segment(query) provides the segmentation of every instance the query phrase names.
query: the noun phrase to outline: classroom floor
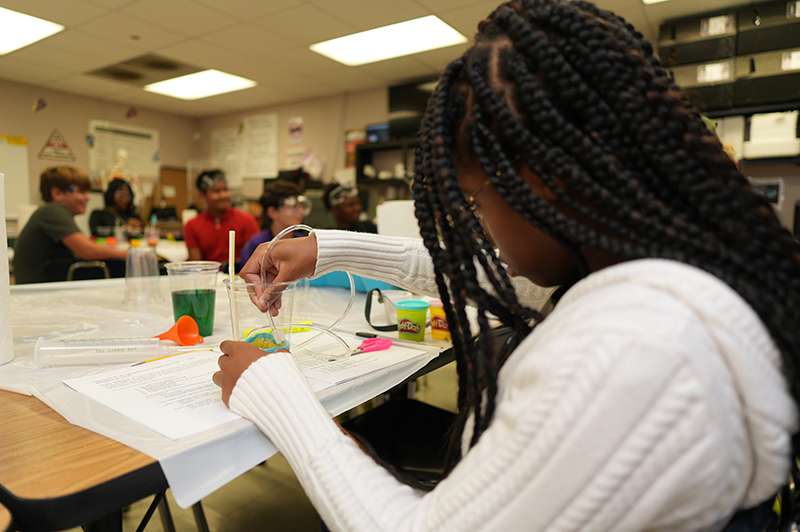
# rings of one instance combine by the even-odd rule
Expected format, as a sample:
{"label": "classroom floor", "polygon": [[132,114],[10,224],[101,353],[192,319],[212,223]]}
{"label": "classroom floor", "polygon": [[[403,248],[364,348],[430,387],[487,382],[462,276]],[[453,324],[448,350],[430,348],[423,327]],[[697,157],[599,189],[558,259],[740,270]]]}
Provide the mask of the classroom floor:
{"label": "classroom floor", "polygon": [[[202,500],[202,506],[211,532],[239,532],[244,531],[259,532],[320,532],[320,519],[308,500],[285,459],[278,453],[263,464],[242,475]],[[451,411],[456,409],[457,381],[454,362],[418,380],[415,397],[420,400]],[[176,532],[192,532],[198,529],[191,509],[182,510],[175,502],[168,490],[167,496]],[[148,498],[133,505],[124,512],[124,531],[135,531],[152,501]],[[149,532],[164,532],[160,517],[157,511],[152,517],[145,530]],[[82,532],[82,528],[74,528],[67,532]]]}

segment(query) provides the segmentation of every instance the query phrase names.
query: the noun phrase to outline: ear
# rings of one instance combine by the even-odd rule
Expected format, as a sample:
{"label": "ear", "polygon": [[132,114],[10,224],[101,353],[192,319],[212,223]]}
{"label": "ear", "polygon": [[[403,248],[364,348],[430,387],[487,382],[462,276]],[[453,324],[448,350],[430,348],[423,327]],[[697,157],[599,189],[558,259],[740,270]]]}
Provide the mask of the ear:
{"label": "ear", "polygon": [[267,216],[271,219],[275,219],[277,215],[278,211],[274,206],[269,206],[266,211]]}
{"label": "ear", "polygon": [[57,187],[51,187],[50,194],[52,199],[57,202],[64,197],[64,191]]}

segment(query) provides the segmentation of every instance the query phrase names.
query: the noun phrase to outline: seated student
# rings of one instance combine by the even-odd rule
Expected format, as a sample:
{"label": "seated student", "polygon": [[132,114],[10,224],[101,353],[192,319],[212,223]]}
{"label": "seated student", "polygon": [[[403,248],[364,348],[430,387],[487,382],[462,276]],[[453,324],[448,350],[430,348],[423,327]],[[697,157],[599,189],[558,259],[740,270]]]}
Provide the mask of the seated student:
{"label": "seated student", "polygon": [[80,231],[74,220],[74,216],[85,212],[89,200],[91,185],[88,175],[80,169],[69,166],[59,166],[46,169],[40,176],[40,194],[45,203],[34,212],[18,237],[14,249],[14,265],[15,283],[20,284],[46,282],[45,263],[57,259],[93,260],[116,259],[125,260],[127,252],[113,247],[98,245]]}
{"label": "seated student", "polygon": [[373,233],[377,233],[377,226],[369,220],[360,220],[363,209],[358,188],[354,185],[347,186],[333,183],[326,186],[323,198],[326,208],[330,211],[334,218],[336,223],[336,228],[351,231]]}
{"label": "seated student", "polygon": [[184,226],[184,239],[189,251],[189,260],[208,260],[226,263],[229,259],[229,230],[236,230],[235,247],[235,258],[239,262],[240,252],[245,243],[259,231],[258,223],[254,216],[231,206],[231,195],[223,172],[219,170],[203,171],[198,177],[196,183],[200,198],[205,202],[206,208]]}
{"label": "seated student", "polygon": [[[288,227],[303,223],[304,217],[311,212],[311,204],[302,194],[302,188],[294,183],[282,180],[274,180],[267,184],[259,201],[263,208],[262,227],[265,229],[250,239],[243,248],[241,254],[241,263],[246,262],[260,243],[272,241],[273,237]],[[294,236],[303,236],[304,232],[296,232]]]}
{"label": "seated student", "polygon": [[113,178],[104,194],[105,209],[92,211],[89,221],[90,232],[94,236],[110,236],[114,234],[115,225],[121,225],[128,234],[141,233],[142,221],[135,209],[133,192],[129,184],[121,178]]}
{"label": "seated student", "polygon": [[[517,0],[502,5],[480,24],[474,46],[446,68],[427,107],[416,146],[413,192],[423,240],[319,230],[312,237],[280,240],[267,255],[257,250],[272,281],[282,282],[342,269],[373,276],[453,303],[445,306],[460,379],[458,420],[453,431],[446,477],[426,493],[397,478],[340,429],[316,397],[290,352],[267,353],[248,343],[224,341],[215,379],[229,408],[255,422],[287,459],[324,522],[334,531],[365,532],[400,530],[556,530],[564,532],[721,531],[738,510],[771,507],[797,455],[800,379],[800,253],[767,200],[752,188],[639,34],[620,17],[582,0]],[[546,319],[534,312],[516,282],[523,278],[540,286],[562,286],[563,293]],[[517,333],[511,351],[494,352],[489,314],[497,316]],[[261,265],[251,259],[239,274],[246,280],[260,277]],[[470,302],[478,308],[474,323],[463,309]],[[796,523],[798,506],[780,506]]]}

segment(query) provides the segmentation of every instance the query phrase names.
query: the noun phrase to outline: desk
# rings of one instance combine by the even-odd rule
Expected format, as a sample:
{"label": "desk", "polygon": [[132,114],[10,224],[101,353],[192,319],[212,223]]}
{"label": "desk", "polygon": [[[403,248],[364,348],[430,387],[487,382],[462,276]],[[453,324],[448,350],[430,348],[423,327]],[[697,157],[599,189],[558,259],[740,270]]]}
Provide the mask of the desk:
{"label": "desk", "polygon": [[[187,245],[182,241],[176,241],[164,239],[160,239],[156,246],[156,252],[159,258],[169,262],[179,262],[189,260],[189,255]],[[130,246],[128,242],[123,243],[117,244],[117,248],[125,250]],[[146,242],[143,238],[140,245],[146,245]]]}
{"label": "desk", "polygon": [[114,521],[122,516],[115,516],[119,509],[147,496],[167,489],[167,482],[157,461],[146,455],[108,438],[71,424],[58,414],[36,398],[0,390],[0,415],[4,428],[0,438],[0,502],[13,509],[16,526],[23,530],[59,530],[93,522]]}
{"label": "desk", "polygon": [[[109,337],[109,330],[118,337],[149,337],[164,331],[173,324],[167,277],[161,278],[162,301],[146,307],[127,308],[121,303],[124,292],[124,279],[12,286],[12,300],[15,359],[0,369],[0,404],[0,417],[3,421],[3,434],[0,440],[0,502],[13,511],[17,525],[25,530],[57,530],[89,522],[107,523],[111,528],[121,522],[120,507],[170,487],[179,505],[186,508],[275,453],[272,443],[249,421],[240,419],[201,434],[173,442],[63,386],[61,379],[113,368],[81,367],[35,369],[32,359],[33,341],[44,333],[52,339]],[[335,416],[393,387],[436,357],[432,355],[394,371],[324,390],[318,395],[327,409]],[[308,304],[302,312],[321,326],[335,321],[330,309],[345,309],[350,291],[336,288],[310,288],[314,305]],[[226,293],[220,281],[217,292],[214,336],[206,337],[206,345],[214,345],[232,336]],[[351,332],[368,329],[363,316],[364,294],[359,294],[352,310],[336,329]],[[58,410],[58,414],[38,400],[23,394],[32,393]],[[447,343],[429,348],[435,354]],[[91,430],[70,424],[61,415]]]}

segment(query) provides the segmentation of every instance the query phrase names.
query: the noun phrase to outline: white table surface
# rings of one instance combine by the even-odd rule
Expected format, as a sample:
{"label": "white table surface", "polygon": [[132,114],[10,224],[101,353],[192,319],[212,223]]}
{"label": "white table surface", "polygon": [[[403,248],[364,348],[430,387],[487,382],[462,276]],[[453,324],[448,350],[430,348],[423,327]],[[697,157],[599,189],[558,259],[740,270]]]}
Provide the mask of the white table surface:
{"label": "white table surface", "polygon": [[[11,287],[12,328],[14,340],[15,359],[0,367],[0,389],[36,396],[73,423],[117,440],[159,460],[178,504],[186,508],[274,454],[276,450],[269,440],[249,421],[241,419],[191,437],[172,441],[89,399],[64,385],[63,379],[98,373],[121,366],[116,365],[37,368],[33,361],[33,347],[37,338],[44,335],[47,339],[152,337],[169,329],[174,322],[169,294],[168,277],[162,276],[160,286],[163,297],[160,301],[146,306],[126,307],[123,303],[125,279],[117,279],[19,285]],[[328,410],[334,415],[347,411],[396,385],[422,367],[450,344],[440,340],[429,340],[420,347],[429,350],[429,355],[384,372],[323,390],[317,394]],[[350,293],[346,288],[311,288],[299,290],[295,301],[294,320],[310,319],[314,324],[327,327],[335,322],[348,305]],[[217,292],[214,335],[207,337],[203,346],[218,346],[222,340],[233,337],[227,295],[220,273]],[[349,314],[335,329],[343,332],[370,331],[363,316],[364,294],[358,293]]]}

